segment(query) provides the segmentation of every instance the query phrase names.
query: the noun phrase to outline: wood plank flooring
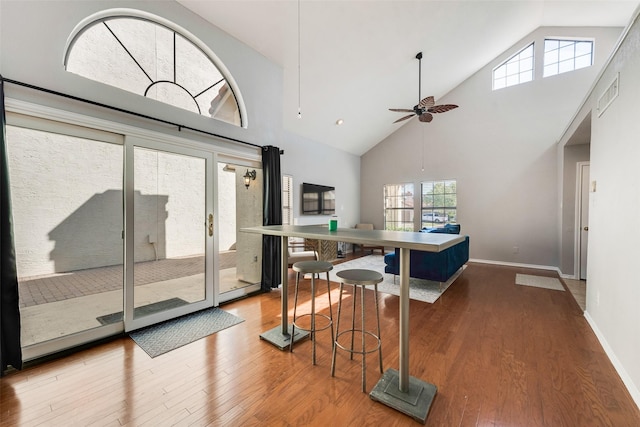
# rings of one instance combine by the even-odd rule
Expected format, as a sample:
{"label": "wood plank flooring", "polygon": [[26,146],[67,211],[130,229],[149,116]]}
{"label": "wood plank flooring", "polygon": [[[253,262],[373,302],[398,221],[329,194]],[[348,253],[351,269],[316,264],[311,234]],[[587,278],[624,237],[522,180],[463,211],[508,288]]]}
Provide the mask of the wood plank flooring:
{"label": "wood plank flooring", "polygon": [[[118,426],[213,425],[217,426],[372,425],[399,426],[419,424],[408,417],[373,400],[361,391],[361,359],[349,360],[343,351],[338,353],[335,379],[330,376],[331,350],[329,330],[317,334],[317,366],[311,366],[311,343],[307,340],[296,345],[293,353],[283,352],[258,338],[260,333],[279,324],[280,294],[279,290],[223,305],[224,309],[245,319],[243,323],[151,360],[130,338],[121,338],[7,375],[0,380],[0,426]],[[433,304],[410,301],[410,374],[439,387],[426,426],[640,426],[640,413],[587,323],[570,293],[515,285],[515,273],[548,275],[552,272],[470,263],[462,276]],[[398,369],[398,297],[380,293],[384,367]],[[370,391],[380,377],[374,353],[368,357],[367,387]],[[332,307],[337,308],[337,283],[332,285]],[[308,300],[309,292],[300,294],[303,302]],[[373,321],[373,310],[367,316]]]}

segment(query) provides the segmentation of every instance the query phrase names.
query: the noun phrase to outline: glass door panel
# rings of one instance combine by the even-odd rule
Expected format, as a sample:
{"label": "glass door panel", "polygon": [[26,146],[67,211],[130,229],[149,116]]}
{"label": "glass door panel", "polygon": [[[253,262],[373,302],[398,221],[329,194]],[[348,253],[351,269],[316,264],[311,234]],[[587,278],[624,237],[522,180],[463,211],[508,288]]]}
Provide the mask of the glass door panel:
{"label": "glass door panel", "polygon": [[[236,163],[220,161],[217,167],[217,218],[218,264],[218,301],[224,301],[242,296],[260,289],[262,257],[262,236],[239,232],[239,228],[262,225],[262,169],[250,166],[243,166]],[[245,175],[249,175],[248,186],[245,180]]]}
{"label": "glass door panel", "polygon": [[122,187],[123,165],[123,137],[118,135],[15,114],[8,114],[9,124],[6,130],[19,290],[23,355],[26,360],[96,339],[122,330],[123,294],[123,196]]}
{"label": "glass door panel", "polygon": [[213,232],[213,215],[209,220],[208,213],[212,211],[208,172],[213,157],[207,153],[171,148],[157,149],[158,144],[145,145],[137,142],[131,149],[133,160],[131,165],[133,180],[127,200],[132,202],[131,222],[127,222],[127,249],[133,254],[127,258],[127,311],[132,322],[125,322],[125,328],[129,330],[155,323],[213,305],[211,261]]}

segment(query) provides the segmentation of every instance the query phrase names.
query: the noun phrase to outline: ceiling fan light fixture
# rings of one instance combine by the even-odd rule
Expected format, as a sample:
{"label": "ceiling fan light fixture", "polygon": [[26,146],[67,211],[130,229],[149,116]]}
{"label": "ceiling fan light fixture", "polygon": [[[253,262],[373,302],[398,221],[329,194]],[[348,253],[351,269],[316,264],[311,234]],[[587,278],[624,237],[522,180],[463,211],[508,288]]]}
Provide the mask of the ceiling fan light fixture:
{"label": "ceiling fan light fixture", "polygon": [[339,126],[342,125],[344,122],[344,120],[340,118],[341,119],[336,120],[335,124]]}
{"label": "ceiling fan light fixture", "polygon": [[418,95],[418,104],[410,109],[401,109],[391,108],[390,111],[396,112],[411,113],[392,122],[396,123],[410,119],[416,116],[418,116],[419,121],[426,123],[431,122],[433,118],[433,113],[443,113],[459,107],[457,105],[451,104],[435,105],[435,101],[433,96],[429,96],[423,99],[421,97],[421,66],[422,52],[418,52],[415,57],[419,61],[418,84],[419,82]]}

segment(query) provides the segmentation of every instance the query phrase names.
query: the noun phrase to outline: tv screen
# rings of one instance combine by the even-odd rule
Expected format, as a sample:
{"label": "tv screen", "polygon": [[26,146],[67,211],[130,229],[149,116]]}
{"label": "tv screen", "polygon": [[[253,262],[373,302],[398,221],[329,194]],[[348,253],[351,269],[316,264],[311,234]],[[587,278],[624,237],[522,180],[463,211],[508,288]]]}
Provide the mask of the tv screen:
{"label": "tv screen", "polygon": [[335,214],[335,188],[330,186],[319,185],[307,183],[302,183],[302,213],[310,215],[330,215]]}

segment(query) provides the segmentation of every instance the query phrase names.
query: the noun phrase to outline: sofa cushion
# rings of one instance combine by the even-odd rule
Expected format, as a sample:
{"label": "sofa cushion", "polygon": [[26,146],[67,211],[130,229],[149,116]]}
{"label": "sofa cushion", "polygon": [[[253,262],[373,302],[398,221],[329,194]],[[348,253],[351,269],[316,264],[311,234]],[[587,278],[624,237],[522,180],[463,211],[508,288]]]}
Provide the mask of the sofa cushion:
{"label": "sofa cushion", "polygon": [[440,228],[436,228],[428,229],[424,232],[435,233],[456,234],[460,234],[461,226],[458,224],[445,224],[445,226]]}

